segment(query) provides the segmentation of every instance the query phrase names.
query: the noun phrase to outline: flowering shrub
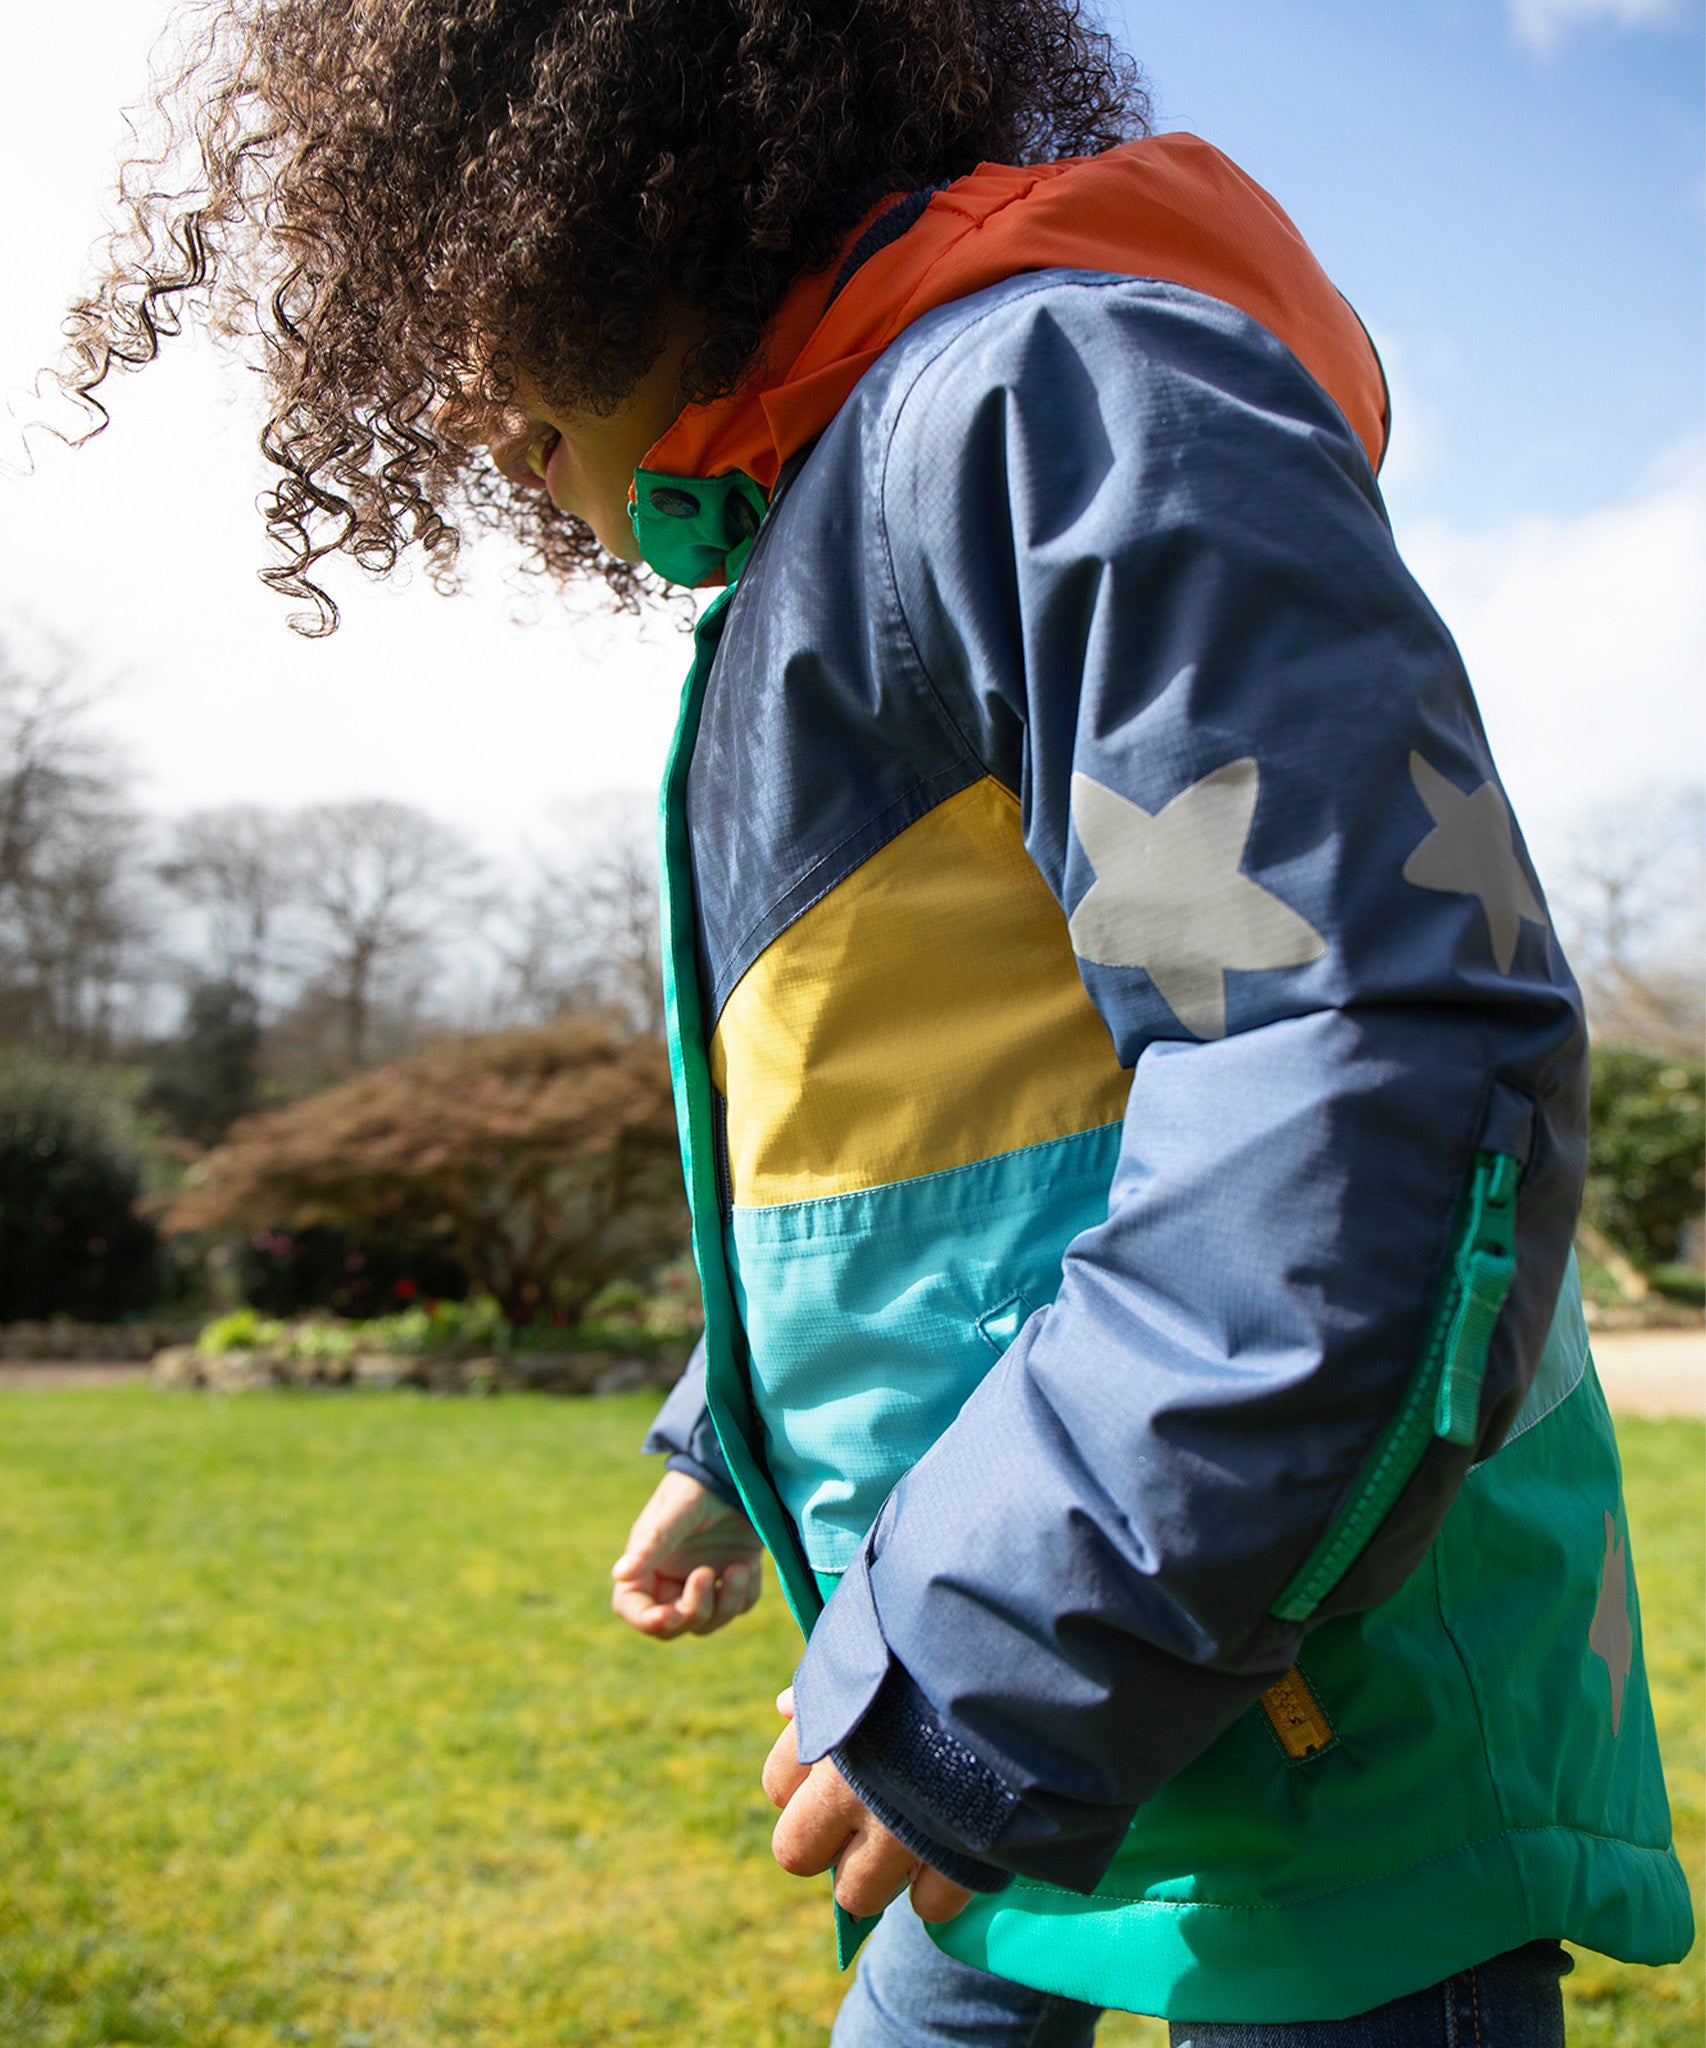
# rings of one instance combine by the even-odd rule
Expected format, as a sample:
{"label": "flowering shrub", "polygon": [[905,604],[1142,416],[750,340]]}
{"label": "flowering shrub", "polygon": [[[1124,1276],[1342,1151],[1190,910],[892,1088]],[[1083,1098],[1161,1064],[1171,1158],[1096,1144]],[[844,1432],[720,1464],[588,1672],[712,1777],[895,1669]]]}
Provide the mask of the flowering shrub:
{"label": "flowering shrub", "polygon": [[281,1322],[262,1317],[254,1308],[244,1307],[219,1318],[204,1327],[197,1338],[196,1349],[207,1355],[222,1355],[234,1351],[272,1348],[283,1343],[289,1327]]}
{"label": "flowering shrub", "polygon": [[222,1316],[204,1326],[194,1348],[205,1358],[247,1351],[266,1352],[281,1358],[331,1364],[351,1361],[359,1355],[463,1356],[607,1350],[648,1358],[684,1357],[698,1331],[697,1301],[686,1302],[680,1289],[670,1288],[660,1297],[625,1282],[596,1299],[593,1313],[573,1323],[543,1320],[518,1327],[506,1320],[494,1296],[423,1303],[389,1316],[353,1321],[322,1315],[291,1321],[266,1317],[250,1306]]}

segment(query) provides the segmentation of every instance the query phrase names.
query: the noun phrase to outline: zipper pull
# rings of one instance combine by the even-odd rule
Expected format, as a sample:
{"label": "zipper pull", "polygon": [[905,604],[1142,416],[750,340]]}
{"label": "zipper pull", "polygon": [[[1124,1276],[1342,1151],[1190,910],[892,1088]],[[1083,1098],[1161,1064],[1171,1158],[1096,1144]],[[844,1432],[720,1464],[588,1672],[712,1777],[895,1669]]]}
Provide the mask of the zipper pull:
{"label": "zipper pull", "polygon": [[1457,1300],[1445,1335],[1441,1375],[1435,1408],[1434,1434],[1465,1448],[1473,1444],[1478,1426],[1480,1397],[1494,1328],[1513,1284],[1515,1269],[1515,1198],[1520,1175],[1520,1162],[1505,1154],[1483,1153],[1478,1156],[1467,1223],[1454,1258]]}

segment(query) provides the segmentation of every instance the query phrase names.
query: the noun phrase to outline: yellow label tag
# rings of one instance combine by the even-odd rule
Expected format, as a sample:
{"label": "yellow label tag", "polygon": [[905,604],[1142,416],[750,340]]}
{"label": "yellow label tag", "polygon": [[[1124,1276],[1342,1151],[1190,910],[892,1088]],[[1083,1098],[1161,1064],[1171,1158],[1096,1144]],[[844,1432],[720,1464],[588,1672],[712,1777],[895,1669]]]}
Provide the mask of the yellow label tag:
{"label": "yellow label tag", "polygon": [[1294,1667],[1262,1696],[1260,1703],[1288,1760],[1302,1761],[1332,1746],[1336,1738],[1334,1730],[1299,1667]]}

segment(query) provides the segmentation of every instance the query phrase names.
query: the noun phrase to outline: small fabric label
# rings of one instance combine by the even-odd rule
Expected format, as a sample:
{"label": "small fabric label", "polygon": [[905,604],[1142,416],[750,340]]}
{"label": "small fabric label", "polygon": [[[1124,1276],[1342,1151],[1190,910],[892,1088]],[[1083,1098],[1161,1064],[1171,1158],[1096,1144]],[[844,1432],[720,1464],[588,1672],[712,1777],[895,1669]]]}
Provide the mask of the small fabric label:
{"label": "small fabric label", "polygon": [[1275,1736],[1289,1762],[1301,1763],[1321,1754],[1336,1744],[1336,1733],[1299,1667],[1294,1667],[1262,1696],[1260,1702]]}

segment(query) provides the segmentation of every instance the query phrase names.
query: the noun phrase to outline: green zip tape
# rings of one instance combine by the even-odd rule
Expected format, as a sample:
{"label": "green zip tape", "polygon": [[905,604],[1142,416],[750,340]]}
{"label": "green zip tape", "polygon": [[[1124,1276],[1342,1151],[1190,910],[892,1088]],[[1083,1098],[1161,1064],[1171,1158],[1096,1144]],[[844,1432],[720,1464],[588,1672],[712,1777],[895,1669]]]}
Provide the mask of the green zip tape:
{"label": "green zip tape", "polygon": [[769,1481],[743,1360],[739,1319],[727,1264],[715,1163],[714,1118],[697,968],[693,896],[686,816],[686,785],[706,689],[731,591],[724,591],[704,610],[696,629],[694,662],[688,676],[664,778],[660,814],[661,935],[670,1062],[691,1222],[692,1242],[704,1306],[707,1405],[735,1486],[761,1539],[775,1561],[785,1597],[804,1634],[808,1634],[823,1605],[792,1523]]}
{"label": "green zip tape", "polygon": [[1514,1205],[1521,1164],[1506,1154],[1478,1152],[1453,1235],[1452,1249],[1421,1357],[1399,1408],[1378,1441],[1358,1484],[1335,1516],[1317,1547],[1269,1611],[1276,1619],[1306,1620],[1349,1570],[1413,1476],[1430,1442],[1437,1436],[1463,1446],[1472,1445],[1478,1424],[1480,1395],[1491,1337],[1515,1275]]}

